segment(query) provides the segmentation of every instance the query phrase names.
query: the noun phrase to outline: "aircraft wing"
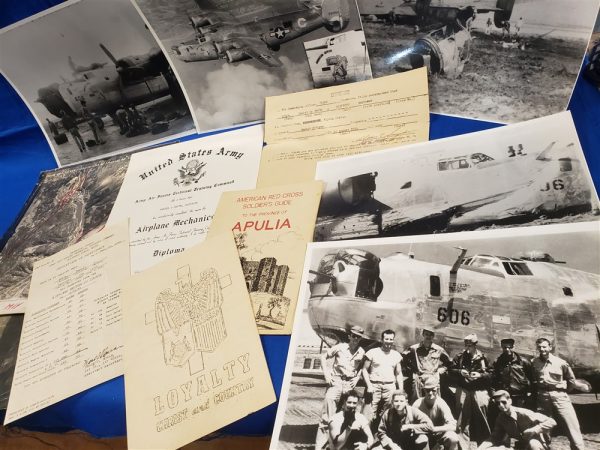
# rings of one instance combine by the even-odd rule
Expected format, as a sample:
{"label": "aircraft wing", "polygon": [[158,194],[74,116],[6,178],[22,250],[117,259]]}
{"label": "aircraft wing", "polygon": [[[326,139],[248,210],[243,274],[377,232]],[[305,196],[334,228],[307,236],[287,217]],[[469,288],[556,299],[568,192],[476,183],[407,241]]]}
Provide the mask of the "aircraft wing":
{"label": "aircraft wing", "polygon": [[246,55],[268,67],[281,67],[282,65],[281,61],[271,52],[267,50],[265,44],[260,39],[237,37],[235,39],[239,46],[238,48],[243,51]]}

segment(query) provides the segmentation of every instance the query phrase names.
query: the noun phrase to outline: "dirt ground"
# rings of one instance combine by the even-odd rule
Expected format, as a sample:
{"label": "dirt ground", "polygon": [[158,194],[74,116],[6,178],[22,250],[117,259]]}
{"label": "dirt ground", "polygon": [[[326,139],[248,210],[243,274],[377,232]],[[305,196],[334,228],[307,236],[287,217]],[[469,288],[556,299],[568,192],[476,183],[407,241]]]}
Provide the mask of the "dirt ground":
{"label": "dirt ground", "polygon": [[[586,42],[556,38],[550,34],[543,37],[525,37],[526,47],[523,51],[516,48],[503,48],[500,34],[489,35],[475,30],[472,35],[471,55],[461,76],[455,79],[449,79],[443,76],[433,76],[430,80],[430,99],[431,111],[441,113],[500,122],[517,122],[558,112],[566,108],[579,71]],[[432,30],[415,33],[413,26],[403,25],[390,26],[379,22],[371,22],[364,25],[374,78],[398,72],[398,54],[411,47],[415,40]]]}
{"label": "dirt ground", "polygon": [[[321,412],[325,388],[325,384],[322,378],[293,375],[292,380],[292,385],[290,389],[284,423],[281,429],[279,443],[276,448],[280,450],[290,450],[313,449],[317,426]],[[594,394],[582,394],[571,397],[584,435],[584,440],[587,450],[600,449],[600,401]],[[561,435],[553,436],[551,450],[569,450],[570,446],[566,437]],[[476,448],[475,442],[471,442],[471,450]]]}

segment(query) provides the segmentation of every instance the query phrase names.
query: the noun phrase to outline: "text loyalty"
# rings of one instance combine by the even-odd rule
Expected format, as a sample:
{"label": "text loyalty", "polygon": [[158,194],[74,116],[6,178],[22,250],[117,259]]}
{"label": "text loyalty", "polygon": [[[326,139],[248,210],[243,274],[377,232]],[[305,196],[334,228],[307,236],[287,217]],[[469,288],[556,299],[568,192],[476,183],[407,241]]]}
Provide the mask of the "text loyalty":
{"label": "text loyalty", "polygon": [[211,390],[222,385],[224,380],[231,381],[240,375],[249,372],[249,353],[246,353],[234,359],[226,362],[220,370],[214,368],[207,373],[198,375],[184,383],[167,391],[165,395],[154,396],[155,415],[162,414],[167,408],[170,410],[197,397],[207,393]]}

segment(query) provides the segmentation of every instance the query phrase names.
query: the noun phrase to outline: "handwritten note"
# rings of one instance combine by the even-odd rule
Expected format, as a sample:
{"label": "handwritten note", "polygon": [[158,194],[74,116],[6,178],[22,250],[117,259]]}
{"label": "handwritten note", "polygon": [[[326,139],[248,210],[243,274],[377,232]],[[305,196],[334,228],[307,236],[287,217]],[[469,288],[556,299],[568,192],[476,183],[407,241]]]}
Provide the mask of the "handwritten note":
{"label": "handwritten note", "polygon": [[410,72],[352,84],[266,98],[265,145],[262,155],[258,185],[261,187],[313,180],[317,161],[358,154],[405,144],[426,141],[429,133],[429,104],[426,69],[419,69]]}
{"label": "handwritten note", "polygon": [[6,415],[5,423],[11,422],[123,373],[122,358],[123,347],[122,343],[120,285],[130,275],[129,256],[128,225],[124,222],[101,232],[36,263],[34,267],[12,387]]}

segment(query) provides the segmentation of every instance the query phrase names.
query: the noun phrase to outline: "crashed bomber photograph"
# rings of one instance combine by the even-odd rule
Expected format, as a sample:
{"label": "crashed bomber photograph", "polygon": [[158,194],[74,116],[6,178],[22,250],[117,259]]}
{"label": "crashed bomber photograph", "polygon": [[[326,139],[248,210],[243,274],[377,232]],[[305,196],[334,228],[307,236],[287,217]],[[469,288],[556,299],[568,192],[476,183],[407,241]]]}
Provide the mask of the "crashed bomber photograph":
{"label": "crashed bomber photograph", "polygon": [[358,0],[374,77],[378,77],[426,66],[430,75],[430,95],[432,112],[506,123],[512,123],[554,113],[566,109],[578,74],[598,9],[599,1],[593,0]]}
{"label": "crashed bomber photograph", "polygon": [[[392,398],[401,405],[412,404],[427,415],[432,401],[443,410],[444,425],[432,417],[435,426],[445,426],[446,432],[433,433],[413,411],[415,430],[446,449],[473,449],[486,440],[498,444],[497,437],[509,438],[515,448],[600,449],[600,402],[596,394],[600,389],[600,258],[586,249],[600,247],[598,222],[586,223],[441,235],[309,244],[302,288],[271,449],[319,449],[324,436],[339,442],[367,442],[366,428],[377,430],[377,423],[386,422],[386,398],[401,382],[406,396]],[[522,437],[500,426],[501,436],[489,435],[499,417],[500,402],[511,402],[514,414],[526,415],[540,426],[535,433]],[[405,442],[403,448],[422,448],[415,433],[392,433],[388,427],[388,439]],[[528,438],[543,441],[544,447],[526,447]],[[339,431],[342,419],[356,431],[352,433]],[[356,390],[351,404],[340,393]],[[387,363],[380,354],[389,355]]]}
{"label": "crashed bomber photograph", "polygon": [[485,131],[402,147],[402,151],[388,150],[346,158],[332,162],[324,161],[317,165],[316,178],[325,182],[315,228],[314,241],[323,241],[490,229],[503,227],[591,221],[600,219],[600,207],[595,189],[569,111],[555,115]]}
{"label": "crashed bomber photograph", "polygon": [[[313,82],[303,43],[321,38],[337,36],[341,32],[362,29],[355,0],[134,0],[137,6],[166,50],[191,103],[198,130],[207,130],[262,119],[264,115],[264,97],[312,89]],[[359,39],[355,43],[364,53],[364,47]],[[358,52],[346,50],[350,55]]]}
{"label": "crashed bomber photograph", "polygon": [[7,28],[0,33],[0,69],[27,104],[42,128],[60,166],[132,148],[136,148],[194,132],[194,124],[181,88],[164,54],[132,4],[122,0],[83,0],[69,2]]}

